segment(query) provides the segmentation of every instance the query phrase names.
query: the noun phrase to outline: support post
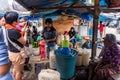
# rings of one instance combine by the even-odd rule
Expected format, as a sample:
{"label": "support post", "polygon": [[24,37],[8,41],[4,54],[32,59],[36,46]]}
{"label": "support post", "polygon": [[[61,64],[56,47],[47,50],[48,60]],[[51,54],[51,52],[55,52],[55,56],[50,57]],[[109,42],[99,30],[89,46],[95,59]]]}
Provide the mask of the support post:
{"label": "support post", "polygon": [[91,59],[93,60],[96,55],[97,49],[96,51],[97,45],[97,40],[98,30],[98,26],[99,12],[99,0],[95,0],[94,13],[93,27],[93,31],[92,44],[92,50]]}

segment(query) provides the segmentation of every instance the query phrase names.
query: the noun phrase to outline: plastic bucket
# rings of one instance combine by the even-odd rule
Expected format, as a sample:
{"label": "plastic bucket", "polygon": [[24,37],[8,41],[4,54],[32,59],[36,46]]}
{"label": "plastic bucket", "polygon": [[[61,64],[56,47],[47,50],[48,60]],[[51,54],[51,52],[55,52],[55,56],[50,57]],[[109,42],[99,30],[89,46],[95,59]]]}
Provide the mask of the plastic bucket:
{"label": "plastic bucket", "polygon": [[75,68],[76,60],[78,53],[76,50],[71,49],[72,56],[67,56],[60,54],[60,50],[58,49],[59,50],[55,50],[56,60],[56,65],[57,71],[61,74],[61,78],[64,79],[69,79],[73,77],[74,76]]}

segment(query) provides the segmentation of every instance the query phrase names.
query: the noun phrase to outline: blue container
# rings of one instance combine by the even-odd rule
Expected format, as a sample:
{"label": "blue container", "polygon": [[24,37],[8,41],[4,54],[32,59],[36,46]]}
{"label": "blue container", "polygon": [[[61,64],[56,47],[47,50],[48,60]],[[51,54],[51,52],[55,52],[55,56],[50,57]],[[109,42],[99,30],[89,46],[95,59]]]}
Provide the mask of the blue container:
{"label": "blue container", "polygon": [[55,49],[56,61],[56,66],[57,70],[60,74],[62,79],[69,79],[73,77],[74,76],[75,68],[76,60],[78,53],[76,50],[71,49],[71,54],[72,52],[71,56],[64,55],[60,54],[60,49],[56,50]]}
{"label": "blue container", "polygon": [[71,49],[69,48],[60,48],[60,53],[66,55],[72,54],[71,53]]}

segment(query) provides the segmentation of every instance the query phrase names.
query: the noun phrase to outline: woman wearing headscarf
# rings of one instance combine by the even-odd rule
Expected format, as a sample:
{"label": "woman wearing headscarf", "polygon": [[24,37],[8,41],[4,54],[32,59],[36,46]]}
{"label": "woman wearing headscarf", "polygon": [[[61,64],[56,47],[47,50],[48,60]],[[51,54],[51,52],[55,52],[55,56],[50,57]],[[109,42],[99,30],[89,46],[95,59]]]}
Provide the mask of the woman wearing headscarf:
{"label": "woman wearing headscarf", "polygon": [[[102,59],[94,65],[95,66],[91,65],[89,67],[89,80],[105,80],[109,80],[109,77],[113,74],[115,74],[120,73],[120,48],[117,44],[116,40],[116,36],[112,34],[106,34],[105,38],[104,39],[104,48],[102,56],[101,54]],[[92,73],[94,74],[92,79],[91,79],[91,75]]]}

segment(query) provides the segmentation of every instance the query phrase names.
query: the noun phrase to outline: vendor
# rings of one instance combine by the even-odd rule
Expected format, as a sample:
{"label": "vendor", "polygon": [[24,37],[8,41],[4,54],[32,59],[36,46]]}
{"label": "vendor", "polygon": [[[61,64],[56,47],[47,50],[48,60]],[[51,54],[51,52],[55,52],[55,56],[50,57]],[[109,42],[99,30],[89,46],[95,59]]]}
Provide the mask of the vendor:
{"label": "vendor", "polygon": [[[120,48],[117,44],[116,40],[116,36],[112,34],[106,34],[106,37],[104,39],[104,47],[105,45],[104,50],[103,52],[105,52],[101,55],[102,59],[98,62],[93,64],[90,64],[89,69],[89,79],[87,80],[108,80],[108,78],[109,78],[111,74],[115,74],[120,73]],[[92,75],[94,75],[93,77],[92,79]]]}
{"label": "vendor", "polygon": [[74,28],[75,27],[71,27],[70,31],[69,32],[70,42],[73,43],[73,47],[75,48],[75,45],[77,41],[75,38],[76,32]]}
{"label": "vendor", "polygon": [[56,44],[56,40],[57,34],[56,30],[53,26],[53,22],[51,18],[47,18],[45,21],[45,25],[46,25],[43,30],[42,35],[43,33],[43,37],[46,43],[47,47],[47,58],[49,58],[49,55],[50,51],[55,49]]}

